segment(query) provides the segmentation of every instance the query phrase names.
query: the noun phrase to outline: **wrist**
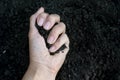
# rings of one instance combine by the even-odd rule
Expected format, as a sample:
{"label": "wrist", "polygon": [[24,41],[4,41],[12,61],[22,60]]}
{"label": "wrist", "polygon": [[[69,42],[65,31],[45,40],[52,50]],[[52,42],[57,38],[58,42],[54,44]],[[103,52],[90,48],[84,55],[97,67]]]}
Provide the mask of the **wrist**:
{"label": "wrist", "polygon": [[55,80],[56,74],[54,73],[50,70],[44,66],[40,65],[42,66],[33,65],[35,64],[30,64],[28,69],[23,78],[23,80]]}

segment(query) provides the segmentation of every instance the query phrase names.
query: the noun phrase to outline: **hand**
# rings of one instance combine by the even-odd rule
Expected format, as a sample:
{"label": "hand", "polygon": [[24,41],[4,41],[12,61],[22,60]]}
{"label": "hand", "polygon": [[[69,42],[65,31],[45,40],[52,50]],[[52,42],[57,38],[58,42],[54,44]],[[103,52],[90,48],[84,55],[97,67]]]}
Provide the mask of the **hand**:
{"label": "hand", "polygon": [[[52,73],[55,77],[57,73],[61,67],[69,50],[69,41],[68,37],[65,32],[66,27],[64,23],[62,22],[60,22],[60,16],[56,14],[52,14],[48,15],[50,14],[44,12],[44,8],[40,8],[36,13],[31,16],[30,21],[29,39],[29,43],[30,59],[30,65],[26,74],[26,75],[32,72],[39,71],[40,75],[39,73],[39,77],[42,72],[45,73],[44,75],[50,73],[50,75],[48,76],[50,76]],[[44,26],[42,27],[46,30],[50,30],[52,27],[52,29],[48,37],[47,42],[50,44],[52,44],[52,46],[49,50],[46,46],[45,39],[44,41],[44,36],[41,36],[38,31],[35,25],[36,21],[36,19],[39,26]],[[58,53],[54,55],[50,55],[50,52],[54,52],[58,50],[64,43],[67,47],[68,48],[66,48],[62,51],[61,51]],[[59,23],[58,24],[54,26],[55,23]],[[59,37],[58,37],[61,33],[62,35]],[[25,77],[24,80],[26,80]],[[47,79],[51,80],[49,78]]]}

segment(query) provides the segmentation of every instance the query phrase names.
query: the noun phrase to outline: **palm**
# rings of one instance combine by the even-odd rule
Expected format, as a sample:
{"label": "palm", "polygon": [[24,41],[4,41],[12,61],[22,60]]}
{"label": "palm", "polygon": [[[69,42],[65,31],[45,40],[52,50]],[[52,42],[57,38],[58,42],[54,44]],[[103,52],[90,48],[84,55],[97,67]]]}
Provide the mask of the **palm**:
{"label": "palm", "polygon": [[[44,57],[47,56],[45,55],[49,53],[47,48],[46,45],[44,38],[42,36],[41,37],[39,33],[37,33],[33,35],[31,39],[29,39],[30,47],[30,51],[31,55],[30,53],[31,57],[31,61],[32,60],[36,62],[40,62],[42,60],[40,59]],[[33,58],[33,56],[34,56],[34,57]]]}
{"label": "palm", "polygon": [[38,63],[36,64],[46,66],[56,71],[58,71],[61,66],[60,64],[64,62],[65,57],[64,56],[61,60],[61,57],[59,60],[59,57],[51,56],[46,46],[46,44],[44,38],[42,36],[41,37],[39,33],[34,34],[31,38],[30,40],[29,38],[30,48],[30,58],[31,62]]}

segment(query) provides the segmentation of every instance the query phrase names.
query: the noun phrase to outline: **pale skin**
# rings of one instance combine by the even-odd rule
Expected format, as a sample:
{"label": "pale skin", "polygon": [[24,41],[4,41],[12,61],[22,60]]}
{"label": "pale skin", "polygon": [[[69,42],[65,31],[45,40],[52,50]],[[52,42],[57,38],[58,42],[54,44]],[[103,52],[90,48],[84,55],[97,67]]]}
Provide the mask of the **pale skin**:
{"label": "pale skin", "polygon": [[[69,39],[66,33],[66,27],[64,23],[62,22],[60,22],[60,16],[56,14],[49,14],[45,12],[43,7],[41,7],[37,12],[30,17],[30,28],[28,36],[29,38],[29,45],[30,59],[30,63],[28,69],[25,74],[22,80],[55,80],[55,78],[59,70],[64,62],[64,61],[69,50]],[[44,38],[44,36],[41,36],[41,35],[38,31],[35,25],[35,24],[37,20],[37,23],[40,27],[43,26],[43,29],[48,30],[52,29],[48,36],[47,41],[49,44],[53,44],[52,45],[49,50],[46,46],[46,44]],[[64,44],[68,47],[63,50],[64,51],[58,51],[60,52],[54,55],[50,55],[50,52],[54,52],[58,50]],[[58,24],[54,26],[55,23],[59,23]],[[61,33],[62,35],[59,37],[58,37]]]}

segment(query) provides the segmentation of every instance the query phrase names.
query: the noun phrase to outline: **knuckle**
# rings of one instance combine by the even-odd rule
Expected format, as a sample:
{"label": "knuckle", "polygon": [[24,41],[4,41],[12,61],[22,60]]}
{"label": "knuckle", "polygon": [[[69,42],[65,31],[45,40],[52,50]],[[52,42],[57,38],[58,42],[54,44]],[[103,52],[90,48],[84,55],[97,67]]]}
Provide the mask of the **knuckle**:
{"label": "knuckle", "polygon": [[61,25],[63,29],[66,29],[66,25],[62,22],[58,23],[60,24],[60,27]]}
{"label": "knuckle", "polygon": [[62,35],[66,38],[66,42],[69,44],[70,42],[69,38],[67,34]]}
{"label": "knuckle", "polygon": [[70,41],[68,35],[67,38],[67,42],[69,45]]}
{"label": "knuckle", "polygon": [[55,16],[59,19],[60,19],[60,16],[57,14],[52,14]]}
{"label": "knuckle", "polygon": [[40,17],[45,17],[50,14],[47,13],[42,13],[41,12]]}
{"label": "knuckle", "polygon": [[36,18],[41,19],[39,18],[47,19],[45,18],[49,15],[46,13],[40,13],[42,14],[38,14],[40,15]]}
{"label": "knuckle", "polygon": [[51,33],[51,35],[58,35],[59,33],[58,29],[59,30],[61,30],[57,27],[53,29]]}
{"label": "knuckle", "polygon": [[51,19],[51,18],[55,18],[56,20],[56,17],[59,21],[60,17],[58,14],[52,14],[48,17]]}
{"label": "knuckle", "polygon": [[49,15],[48,20],[54,19],[54,16],[53,15]]}
{"label": "knuckle", "polygon": [[[66,27],[64,23],[62,22],[61,22],[59,23],[55,26],[54,31],[56,33],[58,33],[62,31],[64,34],[66,30]],[[59,31],[58,32],[58,30],[59,30]]]}

